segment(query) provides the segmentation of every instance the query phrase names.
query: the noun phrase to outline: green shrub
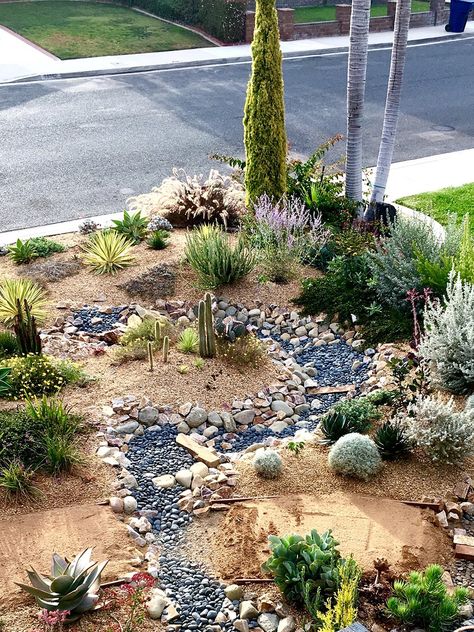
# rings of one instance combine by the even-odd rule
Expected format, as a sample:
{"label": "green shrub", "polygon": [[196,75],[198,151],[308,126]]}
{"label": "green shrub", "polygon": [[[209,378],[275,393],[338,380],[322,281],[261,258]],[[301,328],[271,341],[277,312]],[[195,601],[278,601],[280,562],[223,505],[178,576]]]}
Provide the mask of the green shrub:
{"label": "green shrub", "polygon": [[391,421],[387,421],[377,430],[374,437],[374,441],[381,455],[384,460],[394,460],[403,457],[410,451],[411,443],[407,437],[405,431],[399,422]]}
{"label": "green shrub", "polygon": [[467,214],[463,220],[463,229],[458,256],[456,262],[456,270],[459,274],[462,280],[469,283],[474,284],[474,240],[471,233],[469,217]]}
{"label": "green shrub", "polygon": [[45,436],[43,440],[46,467],[51,474],[55,475],[65,471],[69,471],[75,466],[83,462],[75,443],[70,437],[58,434],[50,433]]}
{"label": "green shrub", "polygon": [[320,594],[322,599],[329,597],[336,591],[338,583],[338,572],[337,567],[340,557],[337,547],[339,543],[334,538],[330,530],[320,535],[315,529],[304,538],[299,535],[290,535],[280,538],[273,535],[269,536],[271,555],[261,569],[273,576],[275,583],[287,600],[301,604],[304,600],[304,582],[312,582],[320,588]]}
{"label": "green shrub", "polygon": [[68,360],[58,360],[54,360],[55,367],[66,384],[74,384],[80,387],[87,386],[92,380],[78,364]]}
{"label": "green shrub", "polygon": [[419,275],[420,283],[421,286],[430,288],[436,296],[441,297],[444,295],[448,282],[450,273],[454,265],[454,257],[446,255],[440,255],[439,259],[435,261],[430,260],[423,252],[415,251],[416,263],[416,269]]}
{"label": "green shrub", "polygon": [[365,396],[366,401],[370,402],[376,406],[389,405],[393,403],[397,399],[397,395],[396,391],[383,389],[377,389],[366,395]]}
{"label": "green shrub", "polygon": [[177,344],[177,349],[183,353],[196,353],[199,348],[199,337],[197,332],[195,328],[188,327],[181,333],[178,339]]}
{"label": "green shrub", "polygon": [[281,474],[283,467],[282,459],[276,451],[269,449],[266,450],[262,449],[257,451],[253,461],[253,466],[257,474],[267,479],[273,479],[278,478]]}
{"label": "green shrub", "polygon": [[358,478],[367,481],[378,472],[382,464],[380,455],[374,441],[367,436],[357,433],[349,433],[339,439],[332,447],[328,456],[328,461],[330,468],[340,474]]}
{"label": "green shrub", "polygon": [[474,389],[474,285],[462,282],[459,277],[451,273],[444,301],[440,302],[430,302],[426,307],[424,316],[425,334],[421,341],[419,352],[422,357],[433,365],[433,376],[443,387],[458,393],[468,393]]}
{"label": "green shrub", "polygon": [[137,244],[145,239],[147,231],[148,219],[144,217],[142,217],[140,212],[131,215],[126,209],[122,220],[112,220],[113,230],[120,234],[125,236],[132,244]]}
{"label": "green shrub", "polygon": [[15,336],[10,332],[0,332],[0,359],[7,358],[17,354],[19,351],[17,340]]}
{"label": "green shrub", "polygon": [[443,569],[437,565],[431,565],[423,572],[414,571],[410,573],[407,581],[395,581],[393,588],[393,595],[387,600],[387,607],[392,616],[398,621],[405,625],[420,627],[431,632],[442,632],[453,625],[458,617],[460,606],[469,602],[469,592],[467,588],[461,587],[456,587],[450,596],[442,579]]}
{"label": "green shrub", "polygon": [[366,432],[370,427],[372,422],[379,418],[380,414],[375,405],[365,397],[359,397],[351,399],[346,399],[335,404],[332,410],[333,410],[344,415],[354,427],[360,428],[359,430],[355,430],[355,432]]}
{"label": "green shrub", "polygon": [[84,259],[85,263],[90,266],[95,273],[100,274],[115,274],[120,270],[133,264],[134,259],[130,252],[132,244],[126,236],[114,230],[109,230],[93,233],[83,248],[85,254]]}
{"label": "green shrub", "polygon": [[4,279],[0,284],[0,322],[7,326],[12,326],[18,313],[18,300],[23,307],[25,300],[26,300],[31,310],[31,314],[35,317],[38,322],[43,321],[46,315],[45,309],[46,301],[46,295],[43,289],[37,284],[27,279],[18,278],[20,279]]}
{"label": "green shrub", "polygon": [[266,356],[266,351],[263,345],[255,334],[251,334],[239,337],[234,342],[230,342],[219,336],[216,337],[217,354],[222,359],[232,365],[243,370],[246,367],[258,368],[264,360]]}
{"label": "green shrub", "polygon": [[64,246],[52,240],[42,237],[36,237],[23,241],[18,239],[16,243],[9,247],[9,257],[17,264],[26,264],[37,258],[47,257],[55,253],[62,252],[65,250]]}
{"label": "green shrub", "polygon": [[4,490],[9,494],[18,497],[26,497],[35,495],[38,491],[33,484],[32,479],[35,472],[30,469],[24,467],[20,462],[12,461],[0,468],[0,488]]}
{"label": "green shrub", "polygon": [[0,368],[7,367],[11,369],[9,376],[10,388],[8,396],[14,398],[27,398],[37,395],[57,393],[66,383],[79,383],[85,379],[85,373],[71,362],[56,360],[47,356],[30,354],[26,356],[19,356],[0,361]]}
{"label": "green shrub", "polygon": [[206,32],[226,43],[242,42],[245,38],[245,4],[236,0],[198,0],[198,22]]}
{"label": "green shrub", "polygon": [[246,197],[248,206],[260,196],[266,193],[271,199],[278,200],[286,193],[287,183],[287,169],[286,165],[287,143],[285,124],[284,90],[283,83],[282,62],[277,11],[275,7],[275,0],[256,0],[254,37],[251,45],[252,61],[251,75],[248,84],[244,112],[244,142],[246,159],[245,176]]}
{"label": "green shrub", "polygon": [[38,455],[41,455],[41,444],[40,440],[41,426],[36,421],[31,419],[23,410],[16,410],[12,411],[0,411],[0,466],[6,466],[11,462],[19,462],[30,466],[37,463]]}
{"label": "green shrub", "polygon": [[256,262],[255,256],[245,245],[243,240],[239,238],[235,246],[232,246],[226,233],[220,228],[216,226],[202,226],[189,233],[186,239],[185,255],[188,262],[198,276],[199,285],[204,289],[214,289],[222,285],[230,284],[245,276],[254,269]]}
{"label": "green shrub", "polygon": [[153,232],[147,240],[147,245],[151,248],[156,250],[160,250],[165,249],[168,245],[170,234],[168,231],[159,229]]}
{"label": "green shrub", "polygon": [[11,388],[10,379],[10,375],[11,371],[10,368],[0,368],[0,398],[6,397],[9,393]]}

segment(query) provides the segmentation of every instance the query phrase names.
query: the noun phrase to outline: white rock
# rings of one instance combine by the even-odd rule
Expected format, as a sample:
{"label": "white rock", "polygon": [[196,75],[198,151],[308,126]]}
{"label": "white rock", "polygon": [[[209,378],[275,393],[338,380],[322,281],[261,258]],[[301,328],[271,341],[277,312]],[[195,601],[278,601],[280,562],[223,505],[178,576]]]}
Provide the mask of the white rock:
{"label": "white rock", "polygon": [[188,469],[183,469],[178,471],[175,475],[176,482],[182,486],[186,488],[190,488],[193,476],[193,473]]}
{"label": "white rock", "polygon": [[236,584],[232,584],[225,587],[224,592],[227,598],[231,600],[231,601],[236,600],[240,600],[243,596],[243,588],[240,586]]}
{"label": "white rock", "polygon": [[150,618],[155,620],[160,618],[168,602],[166,595],[161,590],[157,589],[153,589],[151,592],[150,599],[146,604],[146,608]]}
{"label": "white rock", "polygon": [[176,484],[176,480],[174,476],[170,474],[166,474],[153,478],[152,481],[155,487],[160,488],[165,488],[163,489],[172,488]]}
{"label": "white rock", "polygon": [[130,514],[134,513],[137,509],[137,500],[132,496],[126,496],[123,500],[123,505],[124,511],[126,514]]}
{"label": "white rock", "polygon": [[199,462],[196,462],[189,468],[193,475],[198,475],[202,477],[204,479],[209,473],[209,468],[204,463],[197,461]]}
{"label": "white rock", "polygon": [[296,628],[296,622],[293,616],[287,616],[279,621],[278,625],[277,632],[293,632]]}
{"label": "white rock", "polygon": [[244,600],[240,604],[239,614],[241,619],[255,619],[258,615],[258,611],[252,601],[248,601]]}
{"label": "white rock", "polygon": [[264,632],[275,632],[278,628],[279,623],[279,619],[278,615],[270,613],[263,613],[258,617],[257,622]]}
{"label": "white rock", "polygon": [[124,509],[124,504],[123,499],[115,496],[109,498],[109,504],[113,512],[118,514],[123,513]]}

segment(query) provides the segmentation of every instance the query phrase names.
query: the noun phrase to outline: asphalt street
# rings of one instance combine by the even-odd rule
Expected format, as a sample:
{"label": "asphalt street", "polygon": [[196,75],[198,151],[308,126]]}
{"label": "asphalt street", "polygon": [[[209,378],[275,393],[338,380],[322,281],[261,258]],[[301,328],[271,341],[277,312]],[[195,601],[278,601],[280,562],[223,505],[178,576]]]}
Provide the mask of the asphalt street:
{"label": "asphalt street", "polygon": [[[250,65],[243,63],[105,77],[36,82],[0,86],[0,231],[120,211],[131,194],[148,191],[170,173],[173,167],[184,168],[190,173],[202,173],[219,166],[207,158],[212,152],[242,156],[242,113]],[[397,141],[394,160],[399,161],[474,147],[474,39],[409,47]],[[284,68],[288,139],[294,152],[308,154],[328,137],[345,131],[345,111],[347,54],[335,53],[285,60]],[[364,159],[367,166],[375,164],[381,128],[390,56],[390,50],[376,49],[369,53],[365,116]],[[344,149],[342,142],[336,152],[342,154]]]}

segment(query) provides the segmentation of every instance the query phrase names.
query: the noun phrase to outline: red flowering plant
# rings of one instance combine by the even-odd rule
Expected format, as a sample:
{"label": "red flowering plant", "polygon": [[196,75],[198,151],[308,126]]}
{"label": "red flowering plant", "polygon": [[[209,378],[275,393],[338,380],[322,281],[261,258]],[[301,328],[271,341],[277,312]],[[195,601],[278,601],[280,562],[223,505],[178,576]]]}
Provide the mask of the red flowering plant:
{"label": "red flowering plant", "polygon": [[[129,583],[124,583],[118,588],[107,590],[103,596],[105,609],[109,610],[111,618],[115,621],[113,632],[135,632],[140,624],[144,621],[146,614],[145,604],[149,596],[150,590],[156,585],[156,579],[148,573],[144,572],[134,573]],[[110,612],[113,608],[123,611],[124,620],[119,620],[118,616]]]}
{"label": "red flowering plant", "polygon": [[31,632],[61,632],[64,628],[64,624],[71,611],[66,610],[64,611],[59,610],[51,611],[44,609],[38,613],[38,619],[42,627],[32,629]]}

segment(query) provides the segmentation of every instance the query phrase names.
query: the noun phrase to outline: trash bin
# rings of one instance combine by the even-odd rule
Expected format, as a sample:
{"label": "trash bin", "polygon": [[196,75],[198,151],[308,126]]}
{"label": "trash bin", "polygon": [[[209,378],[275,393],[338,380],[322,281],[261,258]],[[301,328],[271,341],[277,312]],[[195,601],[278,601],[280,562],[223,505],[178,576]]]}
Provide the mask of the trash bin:
{"label": "trash bin", "polygon": [[450,13],[449,22],[446,27],[446,31],[451,32],[459,33],[464,32],[469,13],[474,6],[474,3],[470,0],[450,0]]}

